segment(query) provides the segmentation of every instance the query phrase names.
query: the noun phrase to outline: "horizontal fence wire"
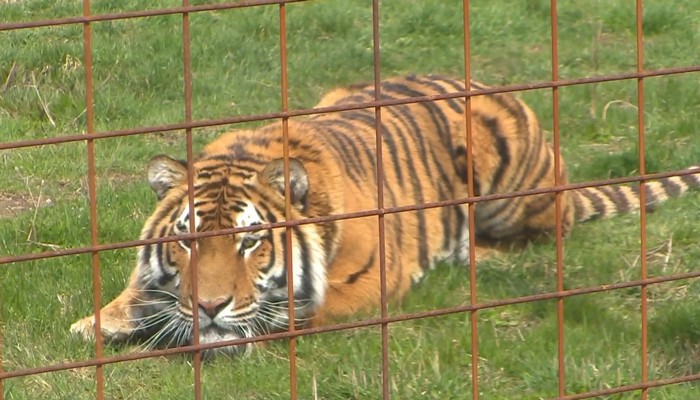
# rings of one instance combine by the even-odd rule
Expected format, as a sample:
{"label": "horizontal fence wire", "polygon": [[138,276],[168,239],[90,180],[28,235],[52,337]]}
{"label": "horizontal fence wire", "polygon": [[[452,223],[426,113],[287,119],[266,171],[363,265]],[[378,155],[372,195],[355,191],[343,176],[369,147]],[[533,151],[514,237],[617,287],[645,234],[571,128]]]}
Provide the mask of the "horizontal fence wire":
{"label": "horizontal fence wire", "polygon": [[170,242],[186,239],[194,239],[231,234],[328,222],[429,209],[464,204],[485,202],[495,200],[559,192],[563,191],[655,180],[664,178],[686,176],[700,173],[700,167],[696,168],[626,177],[614,178],[577,183],[573,183],[545,188],[454,199],[450,200],[394,207],[387,207],[383,209],[374,209],[309,218],[290,220],[245,227],[230,228],[213,231],[197,232],[150,239],[143,239],[90,246],[80,247],[29,254],[0,257],[0,265],[32,260],[83,254],[98,251],[116,250],[150,244]]}
{"label": "horizontal fence wire", "polygon": [[373,318],[352,322],[342,323],[318,327],[298,329],[293,332],[283,332],[263,335],[252,338],[247,338],[203,344],[156,350],[138,353],[133,353],[88,360],[65,362],[39,367],[0,372],[0,379],[5,379],[71,369],[95,366],[156,357],[231,346],[257,342],[262,342],[280,339],[369,327],[389,323],[393,323],[488,309],[499,308],[506,306],[565,298],[597,293],[609,292],[624,289],[653,285],[682,280],[696,279],[700,277],[700,271],[694,271],[653,278],[606,284],[575,289],[570,289],[559,292],[550,292],[483,302],[472,305],[462,305],[426,311],[399,314],[390,316],[386,318]]}
{"label": "horizontal fence wire", "polygon": [[[700,72],[700,64],[691,66],[664,68],[639,72],[634,72],[604,75],[589,77],[510,85],[470,91],[457,91],[439,95],[419,96],[344,105],[294,110],[226,118],[208,119],[200,121],[186,122],[155,126],[98,132],[90,136],[91,140],[155,133],[210,127],[268,120],[279,120],[285,118],[304,116],[343,111],[390,106],[459,98],[465,98],[483,95],[515,92],[607,82],[663,76],[696,72]],[[83,141],[88,139],[82,134],[74,134],[56,137],[16,141],[10,142],[0,142],[0,150]]]}
{"label": "horizontal fence wire", "polygon": [[129,11],[125,11],[117,13],[96,15],[88,15],[62,18],[31,21],[14,23],[0,23],[0,32],[4,31],[56,26],[88,23],[92,22],[109,21],[138,18],[174,15],[180,15],[210,11],[219,11],[239,8],[294,3],[308,2],[313,0],[260,0],[258,1],[246,1],[231,3],[188,6],[148,10]]}
{"label": "horizontal fence wire", "polygon": [[[665,379],[649,380],[647,337],[648,307],[647,290],[651,285],[700,278],[700,271],[649,278],[646,266],[646,215],[643,190],[641,190],[640,233],[641,279],[565,290],[563,279],[563,254],[560,195],[562,191],[630,183],[643,183],[651,180],[699,173],[700,169],[689,169],[647,174],[644,168],[644,78],[700,72],[700,65],[644,70],[643,64],[642,0],[637,0],[636,38],[637,42],[637,71],[560,80],[558,72],[557,0],[551,0],[552,72],[550,81],[509,85],[481,90],[466,90],[437,95],[385,100],[380,100],[379,0],[372,0],[372,9],[375,101],[354,104],[308,109],[288,109],[287,98],[285,5],[310,0],[268,0],[233,2],[221,4],[192,5],[186,0],[178,7],[91,15],[89,0],[84,0],[82,16],[7,23],[0,23],[0,32],[82,24],[84,29],[85,74],[87,121],[86,133],[0,143],[0,151],[85,141],[88,147],[87,155],[90,214],[90,245],[44,252],[0,257],[0,267],[11,268],[17,263],[56,257],[91,254],[95,312],[99,316],[100,292],[99,253],[151,244],[270,229],[286,229],[289,242],[291,227],[357,218],[376,217],[378,222],[381,266],[381,317],[298,330],[292,325],[288,331],[214,343],[198,343],[197,307],[194,307],[194,345],[103,357],[100,339],[97,345],[95,359],[65,362],[8,371],[2,369],[3,334],[0,330],[0,400],[3,396],[2,383],[7,379],[87,367],[96,367],[97,398],[104,398],[103,365],[183,353],[194,353],[194,398],[202,398],[201,352],[209,349],[282,339],[290,340],[290,398],[296,399],[296,360],[295,339],[301,336],[379,326],[382,336],[382,394],[384,399],[391,398],[388,348],[389,324],[460,313],[470,313],[472,346],[471,350],[472,398],[479,398],[478,340],[477,335],[478,311],[538,301],[557,301],[558,379],[558,400],[583,399],[637,391],[645,398],[650,388],[700,380],[700,373]],[[96,175],[94,145],[96,140],[172,131],[183,131],[187,147],[189,208],[193,209],[193,129],[268,120],[283,120],[285,151],[285,182],[289,182],[289,161],[286,124],[290,118],[349,110],[374,109],[376,118],[378,182],[382,182],[381,113],[383,107],[459,98],[466,99],[465,109],[469,110],[471,97],[493,94],[548,89],[553,93],[555,172],[560,169],[558,88],[623,80],[637,80],[639,171],[637,176],[561,184],[557,171],[554,187],[474,197],[470,124],[466,123],[465,138],[467,144],[469,196],[465,198],[396,207],[384,207],[382,185],[378,185],[378,203],[375,209],[296,220],[290,219],[289,184],[286,184],[286,221],[207,232],[198,232],[170,237],[99,244],[96,203]],[[389,316],[387,305],[384,238],[384,215],[464,204],[469,204],[470,240],[474,239],[473,208],[480,202],[541,194],[556,193],[557,207],[557,287],[556,291],[481,302],[477,301],[474,243],[470,245],[470,304]],[[92,97],[91,24],[107,21],[152,17],[181,14],[183,21],[183,56],[185,87],[184,121],[165,125],[95,132],[93,125]],[[279,112],[214,119],[192,120],[189,14],[273,5],[279,6],[282,75],[280,81],[282,104]],[[575,394],[566,394],[564,340],[564,298],[619,290],[628,288],[641,288],[642,337],[640,345],[641,378],[638,383]],[[469,0],[463,0],[464,23],[465,77],[470,79]],[[192,252],[192,284],[196,299],[196,252]],[[289,267],[290,297],[293,277]],[[192,218],[190,232],[195,232]],[[471,120],[469,111],[464,118]],[[294,311],[290,307],[290,321]],[[288,262],[293,261],[289,251]]]}

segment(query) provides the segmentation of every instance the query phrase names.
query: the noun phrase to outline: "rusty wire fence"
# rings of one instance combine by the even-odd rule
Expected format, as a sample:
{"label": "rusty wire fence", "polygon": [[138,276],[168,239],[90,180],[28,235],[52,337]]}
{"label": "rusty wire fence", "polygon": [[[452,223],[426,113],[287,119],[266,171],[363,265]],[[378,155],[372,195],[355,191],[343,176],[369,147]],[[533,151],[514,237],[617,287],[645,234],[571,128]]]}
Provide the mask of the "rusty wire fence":
{"label": "rusty wire fence", "polygon": [[[547,81],[504,86],[486,90],[457,92],[397,100],[380,100],[380,56],[379,23],[380,1],[372,0],[375,102],[311,109],[290,109],[288,103],[286,5],[306,0],[256,0],[207,5],[189,5],[188,0],[183,0],[182,7],[92,15],[90,0],[83,0],[83,16],[16,23],[0,23],[0,32],[60,25],[83,25],[83,36],[87,133],[0,143],[0,150],[5,150],[85,141],[87,147],[88,185],[91,242],[89,246],[2,257],[0,263],[3,268],[12,268],[13,264],[46,258],[85,254],[91,255],[96,335],[95,358],[52,364],[34,368],[4,370],[0,352],[0,400],[3,395],[3,382],[19,377],[87,367],[95,368],[96,398],[101,399],[105,397],[103,365],[187,352],[194,353],[194,397],[202,399],[201,350],[285,338],[289,343],[290,398],[297,399],[296,374],[296,340],[299,336],[373,326],[381,326],[382,393],[385,400],[391,396],[388,344],[392,323],[457,313],[469,313],[471,321],[471,397],[477,399],[480,393],[479,352],[477,332],[479,311],[484,309],[545,300],[556,300],[558,305],[558,399],[581,399],[637,391],[646,399],[649,388],[700,380],[700,373],[659,380],[650,380],[648,375],[647,288],[659,283],[700,277],[700,271],[650,278],[647,271],[646,211],[640,207],[640,279],[613,284],[565,290],[564,275],[560,194],[566,190],[634,182],[689,174],[693,171],[674,171],[652,174],[645,173],[644,84],[646,78],[700,71],[700,65],[651,70],[644,69],[642,16],[643,0],[636,0],[636,72],[594,76],[577,79],[559,79],[557,1],[551,0],[551,79]],[[287,122],[289,118],[337,111],[367,108],[375,109],[376,133],[381,125],[382,107],[393,105],[457,98],[466,99],[466,129],[464,133],[467,149],[471,149],[470,97],[493,93],[524,91],[549,88],[552,94],[556,182],[555,187],[504,194],[475,197],[473,191],[472,153],[468,152],[468,178],[470,193],[468,198],[396,207],[384,207],[382,185],[378,185],[377,209],[299,220],[290,220],[258,226],[188,234],[184,238],[191,239],[263,229],[285,228],[288,248],[291,240],[290,230],[295,226],[363,217],[376,217],[379,234],[381,262],[381,315],[377,318],[313,328],[295,329],[293,325],[285,332],[225,342],[198,344],[198,307],[194,307],[194,344],[187,346],[105,357],[101,338],[99,311],[102,297],[100,283],[100,252],[182,239],[182,237],[127,241],[118,243],[100,243],[98,236],[96,194],[95,141],[109,138],[185,130],[188,166],[189,208],[194,208],[193,181],[193,130],[199,128],[277,119],[282,121],[285,146],[285,181],[289,182],[289,163]],[[93,92],[92,27],[104,21],[154,17],[179,14],[182,18],[182,37],[184,81],[184,99],[183,122],[110,131],[96,131],[94,127]],[[281,112],[216,119],[194,120],[192,114],[192,79],[190,45],[190,14],[229,10],[246,7],[276,7],[279,13],[280,79]],[[384,263],[384,217],[389,214],[448,206],[469,203],[470,239],[470,296],[468,304],[441,309],[390,316],[387,307],[386,274]],[[557,276],[556,291],[495,301],[479,302],[477,297],[474,234],[474,205],[482,201],[552,192],[556,193],[557,217],[556,254]],[[639,175],[633,177],[565,184],[560,184],[559,117],[559,88],[563,87],[621,80],[634,80],[637,86],[638,121]],[[641,337],[639,362],[641,374],[637,383],[605,389],[575,394],[566,393],[564,299],[571,296],[633,288],[640,288]],[[464,58],[465,81],[471,78],[469,0],[463,0]],[[377,181],[382,182],[382,142],[377,132],[376,149]],[[286,185],[286,216],[290,216],[290,185]],[[289,295],[292,298],[292,270],[288,267]],[[197,299],[196,274],[192,275],[193,297]],[[193,246],[191,263],[195,274],[197,256]],[[644,191],[640,191],[641,204],[645,204]],[[291,266],[292,256],[289,251],[286,262]],[[190,231],[194,232],[194,219],[190,219]],[[290,308],[290,320],[295,319]]]}

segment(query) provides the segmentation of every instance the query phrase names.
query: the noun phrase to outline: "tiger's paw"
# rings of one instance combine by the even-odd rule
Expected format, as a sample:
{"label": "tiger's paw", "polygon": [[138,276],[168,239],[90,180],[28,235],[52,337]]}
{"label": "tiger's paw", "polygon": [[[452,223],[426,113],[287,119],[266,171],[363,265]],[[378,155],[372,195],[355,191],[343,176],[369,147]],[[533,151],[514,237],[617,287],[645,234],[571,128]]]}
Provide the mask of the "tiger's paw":
{"label": "tiger's paw", "polygon": [[[103,342],[124,342],[130,337],[134,330],[128,321],[106,318],[102,315],[101,322],[101,334]],[[91,341],[95,340],[95,315],[82,319],[72,324],[70,328],[71,334],[75,335],[86,341]]]}

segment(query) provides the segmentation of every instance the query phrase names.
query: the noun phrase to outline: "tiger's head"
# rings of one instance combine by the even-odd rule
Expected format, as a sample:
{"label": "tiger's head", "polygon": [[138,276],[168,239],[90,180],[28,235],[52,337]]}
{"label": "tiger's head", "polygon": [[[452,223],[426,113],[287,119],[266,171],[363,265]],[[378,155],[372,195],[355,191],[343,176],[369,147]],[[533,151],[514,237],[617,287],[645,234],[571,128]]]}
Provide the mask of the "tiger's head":
{"label": "tiger's head", "polygon": [[[226,156],[218,155],[198,160],[194,165],[193,185],[194,209],[190,210],[188,194],[188,171],[186,163],[164,156],[158,156],[151,160],[148,169],[148,179],[159,200],[155,210],[142,229],[141,239],[168,237],[189,234],[192,220],[195,232],[212,232],[211,236],[144,245],[139,251],[138,260],[139,301],[132,308],[132,315],[139,323],[139,331],[147,337],[146,347],[169,347],[187,345],[193,342],[194,309],[198,310],[200,344],[250,337],[270,332],[286,330],[289,326],[288,309],[291,303],[295,309],[295,324],[305,320],[323,300],[325,284],[325,252],[320,239],[322,233],[317,225],[309,224],[291,227],[291,249],[287,247],[286,228],[256,230],[218,235],[213,233],[222,229],[249,227],[285,220],[284,165],[282,158],[253,163],[237,162]],[[289,164],[292,217],[296,219],[307,217],[310,182],[308,172],[298,159],[291,158]],[[290,302],[288,296],[287,253],[291,250],[294,300]],[[251,347],[247,345],[222,348],[226,353],[235,354]],[[193,298],[192,281],[197,282],[197,298]],[[190,261],[193,254],[196,263],[195,274]]]}

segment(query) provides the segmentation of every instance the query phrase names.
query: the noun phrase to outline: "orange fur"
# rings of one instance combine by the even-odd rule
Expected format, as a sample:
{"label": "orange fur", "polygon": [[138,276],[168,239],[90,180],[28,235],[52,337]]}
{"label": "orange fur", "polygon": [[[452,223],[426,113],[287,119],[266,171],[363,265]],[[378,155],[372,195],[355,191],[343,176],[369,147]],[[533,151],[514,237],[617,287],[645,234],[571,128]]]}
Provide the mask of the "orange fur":
{"label": "orange fur", "polygon": [[[178,308],[176,315],[186,327],[199,304],[202,323],[216,326],[227,333],[223,340],[286,329],[287,239],[291,240],[295,286],[295,324],[320,323],[378,305],[380,297],[380,261],[377,217],[369,217],[296,226],[285,234],[283,229],[222,235],[143,246],[136,269],[125,292],[102,310],[103,334],[110,339],[140,332],[167,339],[171,332],[148,332],[146,321],[159,311],[150,306],[162,291]],[[199,233],[285,220],[284,168],[290,168],[291,219],[303,219],[376,209],[378,205],[375,109],[361,109],[289,120],[289,162],[283,162],[282,124],[277,122],[255,130],[229,132],[208,145],[194,164],[195,227]],[[446,100],[382,107],[381,111],[383,207],[395,207],[467,197],[464,98]],[[531,108],[510,94],[473,96],[471,106],[475,194],[486,195],[554,186],[554,155]],[[386,292],[393,298],[399,298],[439,259],[465,260],[468,254],[467,204],[385,215]],[[502,241],[552,234],[556,228],[554,193],[484,202],[475,205],[475,226],[480,239]],[[151,162],[148,178],[161,201],[143,229],[142,238],[164,237],[188,233],[190,226],[185,165],[162,155]],[[638,202],[638,189],[615,187],[562,192],[562,231],[569,232],[575,221],[632,210]],[[463,81],[431,75],[389,79],[381,84],[383,99],[402,99],[465,90]],[[356,104],[375,100],[372,85],[330,91],[316,107]],[[647,186],[649,197],[658,201],[699,184],[700,178],[692,175],[686,178],[672,178]],[[192,298],[190,255],[193,243],[198,247],[197,299]],[[92,335],[92,317],[74,323],[72,330],[85,336]],[[202,336],[204,341],[221,340],[214,333]],[[561,184],[567,180],[562,162]],[[480,257],[488,255],[489,250],[477,250]],[[485,87],[478,83],[472,83],[473,90]]]}

